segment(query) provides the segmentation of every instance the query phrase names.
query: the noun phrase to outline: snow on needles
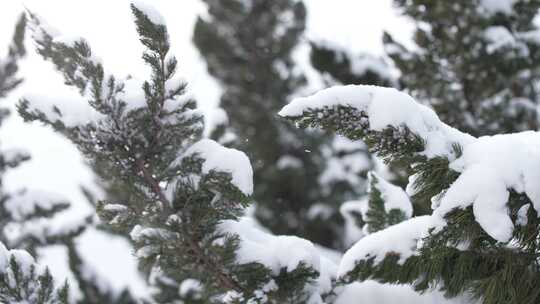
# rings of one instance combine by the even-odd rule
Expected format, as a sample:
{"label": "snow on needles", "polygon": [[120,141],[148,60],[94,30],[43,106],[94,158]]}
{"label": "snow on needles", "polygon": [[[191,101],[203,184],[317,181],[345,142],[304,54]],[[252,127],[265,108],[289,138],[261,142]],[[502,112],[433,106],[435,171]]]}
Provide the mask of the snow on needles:
{"label": "snow on needles", "polygon": [[320,268],[320,263],[319,256],[312,243],[304,239],[294,236],[275,236],[258,229],[251,218],[244,217],[237,221],[224,221],[221,225],[221,229],[226,232],[239,235],[242,244],[237,252],[237,259],[239,263],[245,263],[258,262],[271,269],[274,274],[277,276],[284,267],[288,272],[295,270],[299,265],[302,262],[318,271]]}
{"label": "snow on needles", "polygon": [[479,137],[475,142],[463,147],[463,156],[449,164],[451,168],[462,173],[438,202],[433,216],[441,217],[454,208],[464,208],[472,204],[476,220],[488,234],[496,240],[504,242],[510,240],[514,227],[509,215],[506,204],[509,197],[509,189],[513,189],[519,193],[525,193],[532,202],[536,211],[540,213],[540,159],[540,133],[530,131],[513,134]]}
{"label": "snow on needles", "polygon": [[[452,128],[441,122],[437,116],[431,109],[416,102],[408,95],[393,89],[370,86],[345,86],[330,88],[319,92],[309,97],[295,99],[281,110],[280,116],[297,117],[311,110],[329,108],[340,105],[353,107],[365,112],[369,117],[370,129],[381,130],[388,126],[400,127],[405,126],[424,139],[426,143],[424,155],[431,157],[439,155],[448,157],[451,169],[461,173],[455,182],[441,195],[433,199],[433,227],[441,229],[446,223],[443,217],[455,208],[464,209],[472,206],[475,218],[482,228],[496,241],[507,242],[511,240],[514,224],[509,216],[507,204],[509,196],[509,189],[526,194],[532,202],[536,211],[540,212],[540,172],[536,169],[540,167],[540,133],[531,131],[522,133],[491,136],[476,138]],[[462,149],[462,155],[456,159],[451,145],[458,143]]]}
{"label": "snow on needles", "polygon": [[344,277],[348,273],[354,269],[358,260],[363,260],[374,257],[375,264],[380,262],[390,253],[395,254],[399,254],[399,263],[402,263],[411,256],[415,255],[418,244],[422,238],[426,236],[431,223],[431,216],[419,216],[400,223],[366,236],[359,241],[345,253],[339,266],[338,277]]}
{"label": "snow on needles", "polygon": [[204,159],[202,170],[204,174],[208,174],[211,170],[230,173],[232,178],[231,182],[243,193],[246,195],[251,195],[253,191],[253,173],[249,158],[242,152],[235,149],[227,148],[212,140],[208,139],[203,139],[193,145],[184,153],[183,157],[187,157],[196,154]]}
{"label": "snow on needles", "polygon": [[132,1],[132,5],[142,12],[149,18],[152,23],[160,25],[165,25],[165,19],[153,6],[149,5],[146,1],[136,0]]}
{"label": "snow on needles", "polygon": [[26,217],[33,214],[39,210],[51,210],[59,203],[66,201],[64,197],[59,196],[55,193],[49,193],[49,192],[33,190],[34,191],[24,190],[9,197],[4,204],[5,209],[10,213],[13,218],[18,221],[22,220]]}
{"label": "snow on needles", "polygon": [[437,155],[448,155],[452,153],[452,145],[456,143],[465,144],[472,141],[473,137],[450,127],[441,122],[433,110],[415,102],[412,97],[395,89],[374,86],[360,85],[349,85],[345,86],[336,86],[318,92],[312,96],[295,99],[280,111],[279,115],[285,117],[298,117],[311,109],[321,109],[337,106],[352,107],[365,112],[369,117],[370,129],[379,131],[389,126],[406,126],[426,141],[425,155],[429,157]]}
{"label": "snow on needles", "polygon": [[381,177],[376,174],[375,172],[371,171],[368,176],[371,179],[376,177],[377,183],[377,188],[381,193],[384,203],[385,212],[389,212],[393,209],[401,210],[405,215],[408,219],[412,216],[413,210],[412,204],[408,196],[403,189],[390,183]]}

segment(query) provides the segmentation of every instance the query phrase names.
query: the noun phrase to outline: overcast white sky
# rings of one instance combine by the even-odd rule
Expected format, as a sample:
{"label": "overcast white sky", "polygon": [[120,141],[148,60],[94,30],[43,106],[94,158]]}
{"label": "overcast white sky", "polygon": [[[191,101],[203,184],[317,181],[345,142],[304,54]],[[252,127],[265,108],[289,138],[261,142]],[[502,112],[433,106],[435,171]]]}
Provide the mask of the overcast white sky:
{"label": "overcast white sky", "polygon": [[[140,59],[142,47],[138,41],[132,22],[128,0],[0,0],[0,54],[4,54],[17,17],[23,10],[23,5],[42,16],[53,26],[61,30],[64,34],[82,36],[89,41],[95,54],[102,58],[107,69],[120,74],[144,75],[147,71]],[[80,215],[90,211],[78,190],[80,184],[91,184],[92,175],[84,166],[78,153],[67,141],[41,126],[24,124],[15,115],[0,132],[2,147],[18,147],[30,150],[34,160],[8,175],[5,183],[8,188],[17,188],[22,185],[58,192],[70,198],[77,207],[72,216]],[[348,47],[355,51],[381,52],[381,35],[384,28],[405,41],[410,36],[411,26],[397,15],[391,7],[391,0],[305,0],[308,10],[308,25],[307,36],[326,39]],[[219,97],[219,88],[206,72],[205,67],[196,50],[191,44],[193,24],[198,14],[204,13],[205,6],[198,0],[147,0],[163,14],[167,22],[175,53],[180,61],[180,68],[189,81],[194,94],[203,110],[207,112],[216,105]],[[99,266],[99,272],[108,273],[112,269],[117,276],[116,285],[133,284],[133,263],[127,254],[110,255],[110,250],[122,251],[126,247],[121,241],[111,242],[100,236],[87,236],[82,246],[85,252],[93,253],[86,256]],[[67,89],[63,86],[61,78],[50,66],[35,55],[30,46],[28,58],[24,61],[21,73],[25,79],[25,84],[3,104],[14,103],[21,94],[40,93],[52,98],[58,95],[65,95]],[[48,252],[48,258],[55,269],[64,258],[60,252]],[[97,260],[109,262],[97,264]]]}

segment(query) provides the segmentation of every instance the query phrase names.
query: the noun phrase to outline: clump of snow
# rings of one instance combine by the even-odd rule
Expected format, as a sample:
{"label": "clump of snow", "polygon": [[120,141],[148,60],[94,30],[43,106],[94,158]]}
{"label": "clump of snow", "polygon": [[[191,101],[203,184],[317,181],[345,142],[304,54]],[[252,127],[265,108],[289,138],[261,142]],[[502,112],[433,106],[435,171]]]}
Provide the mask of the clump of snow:
{"label": "clump of snow", "polygon": [[207,174],[211,171],[216,171],[229,173],[231,174],[232,182],[238,189],[246,195],[251,195],[253,191],[253,171],[248,157],[241,151],[234,149],[227,148],[212,140],[208,139],[202,139],[191,146],[173,165],[178,163],[183,158],[191,156],[195,154],[204,159],[202,167],[202,173]]}
{"label": "clump of snow", "polygon": [[419,216],[389,227],[385,229],[366,236],[359,241],[345,253],[339,267],[338,276],[343,277],[353,270],[357,262],[361,260],[365,260],[373,257],[375,265],[380,262],[389,254],[399,255],[399,263],[403,263],[407,259],[412,256],[417,254],[416,250],[423,237],[427,236],[428,230],[432,221],[431,216]]}
{"label": "clump of snow", "polygon": [[[341,156],[338,150],[338,155],[333,155],[326,153],[326,166],[324,170],[320,175],[318,179],[319,184],[324,187],[334,183],[344,181],[355,187],[362,187],[364,180],[361,173],[368,171],[372,165],[369,157],[364,153],[348,153]],[[361,192],[361,188],[357,189]]]}
{"label": "clump of snow", "polygon": [[456,143],[465,144],[473,140],[472,136],[458,131],[441,122],[433,110],[416,102],[412,97],[395,89],[363,85],[349,85],[345,86],[337,86],[323,90],[311,96],[295,99],[280,111],[279,115],[285,117],[298,117],[310,110],[330,108],[338,106],[353,107],[368,114],[370,127],[373,130],[379,131],[389,126],[401,127],[406,126],[425,140],[426,144],[425,155],[429,157],[437,155],[452,155],[452,145]]}
{"label": "clump of snow", "polygon": [[388,65],[380,58],[367,54],[352,58],[351,63],[351,69],[354,74],[359,75],[363,75],[369,72],[375,73],[380,77],[384,79],[392,79],[391,71]]}
{"label": "clump of snow", "polygon": [[516,34],[516,36],[524,41],[537,45],[540,45],[540,29],[535,29],[533,30],[524,32],[520,32]]}
{"label": "clump of snow", "polygon": [[81,97],[78,93],[73,90],[63,90],[64,94],[52,97],[41,94],[37,94],[29,93],[23,97],[30,102],[31,106],[30,111],[37,110],[42,112],[51,122],[60,121],[68,127],[74,127],[94,122],[102,118],[103,116],[90,106],[85,98]]}
{"label": "clump of snow", "polygon": [[321,203],[314,203],[308,210],[306,215],[308,219],[313,220],[318,218],[321,219],[325,220],[331,217],[334,213],[334,211],[332,207],[328,205]]}
{"label": "clump of snow", "polygon": [[243,218],[238,221],[227,220],[220,225],[220,229],[225,232],[235,234],[240,237],[240,247],[236,253],[238,262],[242,264],[257,262],[262,264],[271,269],[274,275],[278,275],[281,270],[294,271],[302,262],[318,271],[320,268],[320,258],[313,244],[307,240],[292,236],[275,236],[257,229],[252,219],[247,218]]}
{"label": "clump of snow", "polygon": [[524,226],[527,225],[528,221],[527,214],[530,207],[530,205],[526,204],[528,205],[523,205],[518,211],[517,216],[516,225],[520,226]]}
{"label": "clump of snow", "polygon": [[368,147],[367,146],[363,141],[359,140],[353,141],[349,139],[346,137],[339,135],[338,135],[333,138],[332,145],[333,149],[342,152],[366,151],[367,151]]}
{"label": "clump of snow", "polygon": [[183,280],[179,287],[179,295],[183,297],[185,297],[191,294],[197,294],[201,292],[202,290],[202,285],[200,281],[193,279],[185,279],[187,280]]}
{"label": "clump of snow", "polygon": [[302,166],[302,161],[298,158],[291,155],[284,155],[280,157],[276,163],[277,168],[281,170],[288,169],[294,169],[301,168]]}
{"label": "clump of snow", "polygon": [[487,13],[492,14],[501,13],[509,15],[513,12],[513,6],[516,1],[517,0],[480,0],[480,6],[484,9],[485,9]]}
{"label": "clump of snow", "polygon": [[340,208],[340,212],[343,217],[345,221],[345,226],[344,237],[343,239],[346,247],[350,246],[365,236],[366,234],[362,228],[358,226],[356,216],[360,216],[364,218],[367,212],[368,208],[368,199],[363,199],[361,200],[347,201],[342,204]]}
{"label": "clump of snow", "polygon": [[519,193],[525,193],[532,202],[536,211],[540,213],[540,171],[535,169],[540,166],[540,136],[538,132],[529,131],[513,134],[480,137],[474,142],[463,147],[463,155],[451,163],[450,168],[462,173],[437,203],[438,205],[434,212],[434,216],[440,219],[454,208],[465,208],[472,205],[475,219],[490,236],[499,241],[504,242],[510,240],[514,226],[508,214],[507,203],[509,195],[508,189],[513,189]]}
{"label": "clump of snow", "polygon": [[30,191],[28,190],[24,190],[9,197],[5,203],[4,206],[13,218],[14,220],[19,221],[34,213],[39,209],[44,210],[50,210],[57,204],[61,202],[65,202],[65,198],[50,192],[34,190]]}
{"label": "clump of snow", "polygon": [[472,303],[469,299],[461,298],[447,299],[441,292],[433,291],[422,294],[415,292],[409,285],[397,285],[383,284],[370,280],[360,282],[356,282],[346,285],[339,291],[336,300],[332,303],[337,304],[345,304],[358,303],[360,298],[362,304],[394,304],[398,303],[403,304],[459,304]]}
{"label": "clump of snow", "polygon": [[[0,243],[0,274],[3,278],[3,281],[7,283],[10,288],[16,288],[21,278],[17,276],[12,270],[9,262],[12,257],[18,265],[23,278],[28,278],[32,272],[36,272],[40,273],[44,270],[40,265],[36,264],[34,258],[27,252],[23,250],[16,249],[8,250],[3,243]],[[34,284],[35,282],[30,281],[30,284]],[[28,289],[32,292],[34,291],[31,288]],[[32,296],[31,294],[26,296]]]}
{"label": "clump of snow", "polygon": [[136,8],[142,12],[149,18],[152,23],[160,25],[165,25],[165,20],[164,18],[159,11],[158,11],[151,5],[146,1],[139,0],[135,0],[131,2]]}
{"label": "clump of snow", "polygon": [[142,87],[143,85],[143,81],[135,78],[128,78],[123,81],[123,86],[124,84],[123,90],[118,93],[116,97],[126,103],[126,110],[133,110],[146,107],[147,105],[146,99],[144,91]]}
{"label": "clump of snow", "polygon": [[141,242],[149,238],[158,238],[165,239],[170,238],[171,234],[171,232],[165,229],[157,228],[152,228],[146,227],[139,225],[135,225],[132,229],[130,233],[130,236],[133,241],[137,242]]}
{"label": "clump of snow", "polygon": [[376,187],[381,193],[381,196],[384,202],[384,207],[386,212],[390,212],[390,210],[395,209],[401,210],[405,215],[408,219],[412,216],[413,210],[412,204],[408,196],[404,190],[399,187],[392,184],[376,174],[375,172],[370,172],[368,175],[369,181],[370,179],[369,185],[371,185],[371,181],[374,177],[377,180]]}
{"label": "clump of snow", "polygon": [[70,47],[74,47],[77,41],[78,42],[82,40],[83,39],[79,36],[60,35],[55,37],[54,36],[53,42],[56,43],[60,43]]}
{"label": "clump of snow", "polygon": [[33,12],[28,20],[28,24],[32,31],[32,38],[37,41],[43,41],[46,35],[50,36],[54,39],[55,37],[60,36],[59,30],[50,25],[46,20],[42,18],[38,15]]}
{"label": "clump of snow", "polygon": [[515,38],[506,27],[502,26],[492,26],[487,28],[484,32],[484,36],[488,43],[486,50],[489,54],[493,53],[502,48],[507,47],[511,47],[515,46],[516,42]]}

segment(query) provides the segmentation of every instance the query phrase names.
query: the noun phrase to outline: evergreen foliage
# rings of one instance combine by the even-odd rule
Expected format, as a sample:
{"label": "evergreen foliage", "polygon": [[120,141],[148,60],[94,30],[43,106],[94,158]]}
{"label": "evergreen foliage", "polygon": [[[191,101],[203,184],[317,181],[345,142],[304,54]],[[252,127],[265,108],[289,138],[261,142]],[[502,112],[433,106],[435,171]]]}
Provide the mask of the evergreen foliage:
{"label": "evergreen foliage", "polygon": [[[37,120],[49,125],[66,136],[76,145],[105,181],[112,181],[119,193],[120,200],[99,202],[98,212],[103,221],[119,233],[129,236],[133,242],[140,266],[148,276],[148,280],[152,287],[154,300],[159,303],[215,303],[225,301],[229,303],[306,303],[314,291],[310,286],[318,275],[318,269],[308,262],[290,263],[274,268],[262,262],[260,256],[250,257],[243,254],[244,238],[226,228],[239,224],[237,220],[249,204],[252,190],[252,173],[248,158],[239,151],[226,148],[211,140],[201,139],[203,119],[194,101],[186,95],[186,83],[175,75],[178,62],[170,52],[170,43],[167,28],[160,13],[142,3],[131,4],[137,32],[145,49],[141,59],[151,68],[150,80],[142,81],[132,78],[122,79],[108,73],[84,39],[66,40],[34,14],[32,21],[35,27],[34,38],[41,56],[52,63],[64,77],[66,84],[77,88],[95,114],[95,118],[74,124],[66,122],[70,111],[55,106],[44,110],[31,100],[22,100],[18,107],[19,112],[26,121]],[[71,258],[72,263],[78,264],[77,258]]]}
{"label": "evergreen foliage", "polygon": [[[456,165],[463,159],[464,149],[480,142],[495,142],[523,137],[534,141],[539,134],[527,132],[490,138],[472,138],[441,123],[431,111],[418,105],[408,96],[391,93],[377,88],[360,86],[343,89],[335,88],[314,96],[312,100],[298,100],[296,104],[305,105],[300,116],[286,108],[280,114],[288,117],[302,127],[319,127],[340,133],[353,140],[362,139],[367,143],[371,151],[391,164],[406,167],[411,177],[408,190],[412,195],[411,200],[432,201],[433,215],[416,217],[377,232],[363,239],[345,254],[338,274],[342,283],[372,279],[383,283],[410,284],[420,293],[436,288],[444,291],[447,297],[470,295],[484,303],[537,303],[540,299],[535,287],[540,277],[537,258],[540,251],[537,238],[539,225],[532,189],[525,190],[519,185],[509,186],[509,191],[491,185],[489,192],[505,191],[506,199],[500,218],[491,218],[490,222],[483,221],[483,215],[496,209],[496,195],[486,202],[490,204],[482,209],[476,204],[482,194],[473,194],[477,189],[472,185],[467,188],[470,193],[460,197],[472,197],[473,202],[465,201],[454,202],[449,196],[464,192],[465,180],[471,181],[471,173]],[[403,121],[399,120],[391,121],[392,114],[383,113],[380,106],[381,112],[376,112],[374,104],[383,103],[389,106],[394,101],[401,112],[408,107]],[[505,225],[513,228],[509,235],[494,233],[497,229]],[[406,243],[406,251],[391,249],[397,241]],[[432,154],[435,141],[446,148]],[[485,183],[503,176],[484,175]],[[382,116],[390,119],[385,128],[380,123]],[[512,154],[505,154],[505,162],[515,161]],[[527,149],[527,147],[513,145],[511,149]],[[379,123],[375,128],[371,124],[374,120]],[[510,221],[508,225],[504,220],[507,216]],[[490,174],[502,174],[496,170]]]}
{"label": "evergreen foliage", "polygon": [[[103,303],[117,301],[116,293],[101,290],[99,286],[106,286],[105,281],[80,275],[83,268],[85,273],[91,270],[89,265],[81,266],[83,261],[80,255],[74,248],[74,242],[92,223],[91,217],[59,228],[51,226],[53,220],[71,206],[64,198],[52,193],[30,189],[24,189],[10,193],[0,188],[0,242],[9,248],[23,249],[36,256],[38,249],[56,245],[66,246],[70,251],[69,258],[78,262],[70,264],[72,270],[76,276],[79,287],[92,286],[91,288],[81,288],[80,303]],[[25,55],[24,39],[27,20],[24,15],[19,18],[14,34],[13,41],[9,49],[8,56],[5,60],[0,61],[0,97],[4,97],[22,83],[22,79],[17,78],[18,60]],[[7,170],[12,169],[30,158],[25,152],[8,150],[0,154],[0,180]],[[44,288],[50,288],[49,294],[44,293],[42,299],[31,303],[55,303],[52,294],[52,279],[47,271],[42,274],[32,270],[32,273],[24,274],[24,278],[30,282],[34,280],[44,281]],[[4,119],[10,112],[6,109],[2,109],[3,114],[0,120]],[[23,295],[13,295],[14,299]],[[21,284],[30,284],[21,280]],[[123,293],[130,294],[126,289]],[[130,303],[135,303],[132,299]]]}
{"label": "evergreen foliage", "polygon": [[399,223],[411,217],[412,207],[407,195],[399,187],[392,185],[373,172],[370,172],[369,177],[369,183],[367,209],[364,216],[363,222],[365,222],[364,231],[368,234],[381,230],[385,228]]}
{"label": "evergreen foliage", "polygon": [[[208,18],[198,18],[194,32],[194,42],[206,61],[209,73],[220,82],[224,90],[220,105],[228,115],[228,125],[215,133],[216,138],[229,132],[237,137],[227,144],[246,152],[253,161],[255,178],[258,185],[253,196],[256,203],[256,217],[266,227],[276,234],[290,234],[300,236],[328,247],[339,248],[343,229],[342,219],[338,213],[341,202],[357,197],[365,191],[365,175],[371,166],[358,168],[363,160],[343,157],[351,151],[334,150],[332,137],[312,133],[300,133],[284,121],[275,118],[275,113],[307,82],[301,70],[294,63],[293,54],[300,44],[306,21],[306,10],[302,1],[284,0],[272,1],[256,0],[236,1],[205,1],[208,7]],[[352,178],[346,180],[332,171],[339,170]]]}
{"label": "evergreen foliage", "polygon": [[[12,244],[19,248],[35,249],[36,242],[30,242],[31,238],[19,236],[15,242],[6,235],[6,228],[10,225],[22,224],[37,218],[48,217],[66,208],[67,204],[61,202],[38,205],[33,202],[21,201],[21,197],[26,196],[26,192],[14,194],[6,193],[2,187],[2,178],[7,170],[14,168],[24,161],[28,159],[28,155],[18,151],[3,151],[0,155],[0,302],[5,303],[53,304],[62,303],[68,303],[68,287],[67,283],[61,288],[56,287],[53,278],[47,269],[42,269],[26,251],[18,249],[8,250],[3,244]],[[22,14],[17,23],[12,42],[9,48],[7,58],[0,59],[0,98],[4,98],[22,83],[22,79],[17,76],[18,68],[18,62],[26,53],[24,42],[26,19]],[[8,109],[2,108],[0,112],[0,125],[9,114]],[[31,209],[25,212],[17,206],[19,204],[33,204]],[[25,247],[22,243],[29,243]]]}
{"label": "evergreen foliage", "polygon": [[401,86],[419,100],[430,104],[445,122],[461,130],[476,136],[508,133],[538,128],[537,106],[538,102],[538,89],[535,85],[539,78],[540,52],[537,36],[537,29],[533,22],[540,5],[540,1],[504,1],[500,7],[492,2],[483,0],[443,2],[395,0],[395,4],[405,15],[414,19],[418,25],[414,34],[414,40],[420,50],[409,50],[397,42],[389,34],[384,37],[385,49],[402,74],[400,80]]}
{"label": "evergreen foliage", "polygon": [[33,258],[25,251],[21,250],[8,250],[0,243],[0,300],[3,303],[18,303],[41,304],[69,304],[69,289],[67,282],[61,287],[57,287],[52,276],[47,268],[43,269],[35,263]]}
{"label": "evergreen foliage", "polygon": [[353,74],[356,57],[337,47],[313,42],[312,61],[314,67],[330,75],[342,84],[371,84],[398,87],[408,92],[419,101],[429,104],[435,109],[443,121],[465,132],[478,136],[539,129],[536,109],[538,102],[538,89],[535,83],[539,80],[538,67],[540,62],[538,33],[534,21],[540,2],[526,0],[497,2],[484,0],[447,2],[395,0],[394,4],[404,16],[410,17],[417,25],[414,34],[415,49],[409,49],[397,41],[388,33],[384,34],[383,40],[386,53],[401,74],[396,83],[389,82],[371,73],[357,75]]}
{"label": "evergreen foliage", "polygon": [[390,67],[382,58],[378,58],[368,54],[354,55],[336,45],[332,45],[328,43],[319,41],[311,41],[311,47],[310,60],[314,68],[324,75],[330,76],[332,81],[342,84],[361,84],[368,85],[391,86],[395,86],[395,81],[390,73]]}

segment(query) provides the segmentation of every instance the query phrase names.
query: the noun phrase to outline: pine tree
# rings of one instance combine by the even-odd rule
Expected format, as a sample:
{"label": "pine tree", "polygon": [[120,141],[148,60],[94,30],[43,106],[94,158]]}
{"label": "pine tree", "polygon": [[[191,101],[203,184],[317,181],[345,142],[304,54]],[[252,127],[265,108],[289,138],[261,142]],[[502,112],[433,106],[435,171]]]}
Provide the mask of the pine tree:
{"label": "pine tree", "polygon": [[294,61],[293,54],[301,43],[306,21],[306,9],[301,1],[285,0],[274,1],[251,0],[247,1],[205,1],[208,7],[208,18],[199,18],[194,29],[194,42],[205,59],[209,73],[221,83],[223,91],[220,103],[228,118],[227,131],[222,128],[215,135],[234,134],[236,139],[226,144],[247,152],[253,161],[255,178],[258,185],[253,196],[256,203],[256,218],[275,233],[297,235],[326,246],[336,248],[340,247],[343,226],[339,211],[339,205],[342,201],[354,198],[365,190],[365,174],[372,167],[359,167],[365,160],[340,157],[350,152],[333,149],[333,137],[299,132],[287,123],[276,118],[275,114],[306,82],[305,76]]}
{"label": "pine tree", "polygon": [[540,142],[540,135],[536,132],[524,132],[506,135],[486,136],[477,138],[452,128],[442,122],[431,109],[417,103],[409,96],[393,89],[368,86],[347,86],[327,89],[309,97],[295,100],[279,113],[304,127],[319,127],[340,133],[353,140],[363,139],[373,153],[390,163],[407,167],[410,178],[408,189],[412,201],[432,201],[433,214],[415,217],[366,236],[345,253],[338,270],[339,281],[343,284],[371,279],[384,283],[409,284],[421,292],[436,288],[442,290],[447,297],[471,296],[485,303],[538,303],[540,296],[536,287],[540,279],[537,256],[540,252],[538,240],[538,186],[539,180],[535,164],[540,163],[540,156],[535,152]]}
{"label": "pine tree", "polygon": [[[59,245],[64,246],[68,249],[69,266],[77,281],[77,286],[81,289],[80,303],[104,303],[108,302],[125,303],[135,303],[127,290],[122,291],[123,296],[117,296],[117,292],[110,289],[104,278],[89,277],[88,274],[92,269],[81,257],[75,246],[77,237],[92,225],[90,218],[75,222],[60,228],[51,226],[52,222],[71,206],[64,198],[52,193],[31,189],[24,189],[10,193],[0,188],[0,242],[9,248],[23,249],[34,255],[38,254],[38,249]],[[26,53],[24,42],[26,23],[26,16],[21,16],[15,30],[13,41],[10,46],[7,58],[0,62],[0,97],[4,97],[22,83],[22,79],[17,77],[18,67],[18,62]],[[7,170],[15,168],[22,162],[29,160],[30,156],[22,151],[8,150],[0,154],[0,185],[1,187],[1,178]],[[30,281],[39,279],[48,284],[49,292],[42,295],[52,298],[52,279],[48,272],[36,273],[23,274]],[[8,109],[3,109],[0,121],[6,118],[9,113]],[[122,297],[131,299],[130,301],[124,302],[119,301]],[[39,303],[50,303],[44,298]]]}
{"label": "pine tree", "polygon": [[417,26],[414,35],[415,49],[409,49],[395,40],[390,34],[385,33],[383,39],[386,52],[401,75],[395,84],[373,71],[378,69],[358,69],[367,73],[354,73],[358,60],[369,55],[354,56],[337,47],[313,42],[312,62],[315,67],[343,84],[371,84],[397,87],[405,90],[420,101],[433,107],[445,122],[475,136],[514,132],[539,128],[536,110],[538,102],[538,89],[532,84],[538,81],[539,49],[536,28],[534,21],[540,2],[536,1],[493,1],[485,0],[440,2],[395,0],[394,4],[403,15],[411,18]]}
{"label": "pine tree", "polygon": [[[131,7],[140,41],[146,49],[141,58],[151,69],[150,80],[142,81],[130,77],[123,79],[108,73],[84,39],[65,39],[34,15],[35,32],[34,37],[40,56],[52,63],[64,77],[66,84],[77,89],[88,102],[90,110],[95,113],[94,118],[74,124],[67,124],[69,110],[55,106],[50,109],[41,108],[31,100],[23,100],[19,105],[19,112],[27,120],[37,120],[51,126],[73,142],[103,178],[115,184],[121,193],[122,200],[99,202],[98,211],[102,220],[119,233],[129,236],[133,242],[140,266],[148,275],[148,280],[154,290],[153,299],[159,303],[304,303],[320,297],[314,280],[319,276],[318,259],[313,256],[313,244],[293,237],[275,237],[250,228],[245,221],[237,221],[248,204],[253,190],[251,166],[247,157],[240,151],[223,147],[210,139],[201,139],[203,119],[194,101],[185,94],[187,84],[176,75],[178,61],[170,52],[169,34],[162,16],[155,10],[142,3],[135,3]],[[293,251],[285,256],[278,248],[286,248]]]}
{"label": "pine tree", "polygon": [[[26,236],[17,236],[15,241],[7,235],[6,229],[11,225],[20,225],[37,218],[46,217],[65,209],[67,205],[62,202],[51,202],[42,196],[40,203],[28,200],[29,196],[28,192],[13,194],[6,193],[2,186],[2,177],[7,170],[13,168],[28,159],[28,155],[19,151],[1,151],[0,156],[0,302],[5,303],[23,303],[39,304],[68,303],[68,288],[67,283],[61,288],[56,287],[53,279],[47,268],[43,269],[35,263],[33,258],[28,252],[18,249],[8,250],[3,244],[9,244],[34,251],[37,242],[32,242],[33,238]],[[13,39],[8,51],[7,58],[0,59],[0,98],[4,98],[22,83],[22,79],[18,77],[18,61],[25,55],[24,38],[26,19],[23,14],[19,19],[16,26]],[[9,115],[8,109],[2,108],[0,112],[0,125]]]}
{"label": "pine tree", "polygon": [[418,25],[414,34],[414,41],[419,49],[409,50],[397,42],[387,33],[384,37],[385,49],[401,73],[400,85],[418,100],[431,105],[445,122],[475,136],[488,135],[538,129],[537,107],[538,103],[538,88],[534,85],[539,79],[540,52],[534,20],[537,11],[540,7],[540,1],[489,1],[485,0],[440,2],[395,0],[395,4],[404,15],[412,18]]}

